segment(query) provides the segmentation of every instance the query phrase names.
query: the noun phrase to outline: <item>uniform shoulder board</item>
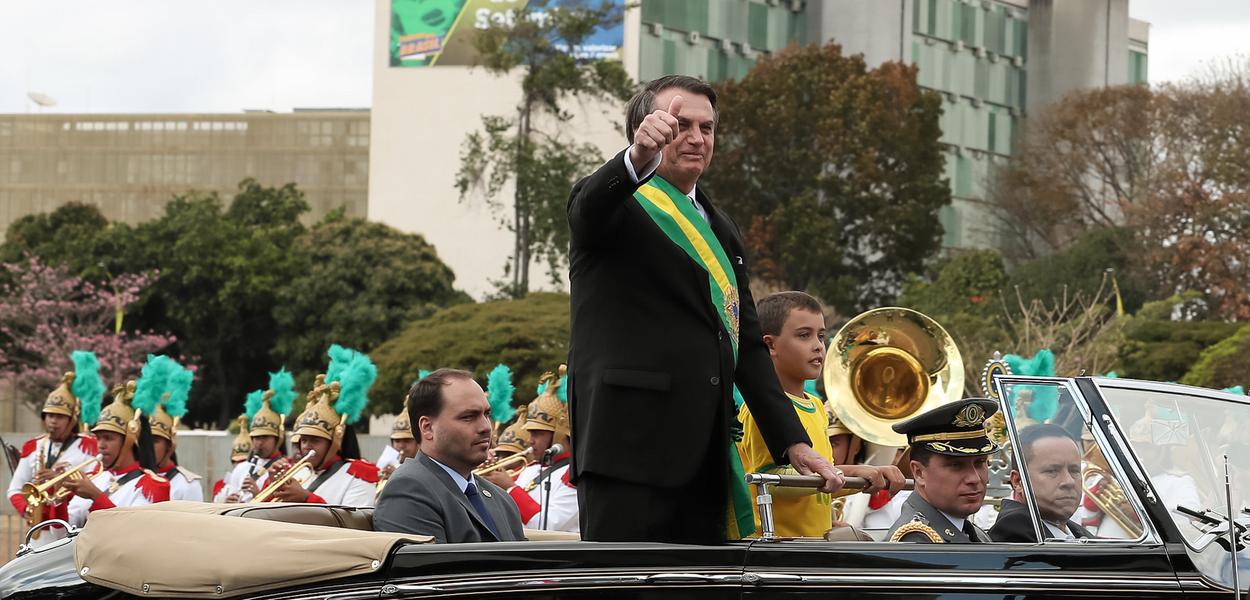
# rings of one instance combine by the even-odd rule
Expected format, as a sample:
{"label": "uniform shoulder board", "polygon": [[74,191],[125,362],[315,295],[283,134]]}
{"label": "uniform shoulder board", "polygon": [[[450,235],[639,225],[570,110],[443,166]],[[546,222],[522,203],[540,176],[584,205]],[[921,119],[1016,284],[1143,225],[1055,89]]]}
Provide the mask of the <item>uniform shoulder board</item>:
{"label": "uniform shoulder board", "polygon": [[361,480],[366,482],[375,484],[379,482],[379,469],[375,464],[363,459],[350,459],[347,470],[348,474]]}
{"label": "uniform shoulder board", "polygon": [[177,471],[183,475],[189,482],[194,482],[202,478],[198,475],[181,466],[177,466]]}
{"label": "uniform shoulder board", "polygon": [[34,453],[38,446],[39,442],[47,437],[46,434],[31,439],[25,442],[21,450],[21,456],[24,458]]}
{"label": "uniform shoulder board", "polygon": [[889,541],[894,542],[919,542],[946,543],[940,534],[926,523],[918,520],[914,520],[899,527],[891,536]]}
{"label": "uniform shoulder board", "polygon": [[170,498],[170,486],[169,481],[150,470],[144,469],[145,475],[140,477],[135,483],[139,492],[152,503],[168,501]]}

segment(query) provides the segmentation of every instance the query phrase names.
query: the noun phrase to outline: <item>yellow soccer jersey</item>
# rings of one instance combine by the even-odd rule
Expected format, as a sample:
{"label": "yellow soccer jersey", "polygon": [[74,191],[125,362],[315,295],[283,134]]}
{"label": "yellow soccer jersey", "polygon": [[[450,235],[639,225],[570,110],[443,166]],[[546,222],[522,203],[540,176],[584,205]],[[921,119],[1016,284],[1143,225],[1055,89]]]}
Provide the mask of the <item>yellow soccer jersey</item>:
{"label": "yellow soccer jersey", "polygon": [[[774,521],[777,535],[784,537],[820,537],[831,528],[832,517],[831,498],[829,494],[817,493],[815,489],[772,488]],[[737,445],[744,469],[748,473],[755,472],[794,473],[789,465],[775,466],[773,459],[747,406],[743,404],[738,415],[744,430],[743,438]],[[813,445],[814,450],[821,456],[832,461],[832,448],[826,433],[828,418],[823,405],[819,400],[807,394],[803,399],[787,394]],[[755,520],[757,534],[761,530],[757,506]]]}

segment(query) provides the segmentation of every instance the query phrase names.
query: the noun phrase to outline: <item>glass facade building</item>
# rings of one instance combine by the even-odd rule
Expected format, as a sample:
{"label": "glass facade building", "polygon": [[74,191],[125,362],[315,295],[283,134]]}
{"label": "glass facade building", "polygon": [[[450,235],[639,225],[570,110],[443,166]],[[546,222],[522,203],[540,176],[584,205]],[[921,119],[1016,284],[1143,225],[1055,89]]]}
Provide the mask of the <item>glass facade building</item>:
{"label": "glass facade building", "polygon": [[[1147,82],[1147,25],[1127,18],[1128,0],[1053,0],[1031,3],[1026,0],[901,0],[897,2],[848,0],[642,0],[639,78],[644,81],[666,73],[686,73],[712,81],[742,77],[760,56],[796,43],[836,41],[849,53],[864,53],[871,64],[898,59],[918,66],[918,84],[943,95],[942,141],[947,151],[946,171],[953,202],[939,214],[946,233],[942,244],[948,248],[996,246],[996,230],[985,207],[986,184],[993,166],[1012,154],[1027,110],[1035,103],[1056,98],[1073,89],[1095,85]],[[1078,55],[1105,54],[1107,72],[1088,72]],[[1030,81],[1044,90],[1030,99]],[[1123,71],[1115,71],[1115,64],[1126,65]]]}

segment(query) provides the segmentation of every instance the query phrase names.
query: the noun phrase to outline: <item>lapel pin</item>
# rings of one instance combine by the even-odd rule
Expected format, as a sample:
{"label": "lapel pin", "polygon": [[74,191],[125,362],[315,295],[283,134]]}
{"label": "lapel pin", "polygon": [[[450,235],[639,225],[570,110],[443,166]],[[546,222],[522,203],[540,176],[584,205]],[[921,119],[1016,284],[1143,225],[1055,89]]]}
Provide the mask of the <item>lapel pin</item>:
{"label": "lapel pin", "polygon": [[954,533],[949,529],[945,529],[945,534],[948,536],[954,536]]}
{"label": "lapel pin", "polygon": [[488,498],[492,498],[492,497],[491,493],[487,490],[482,490],[481,492],[484,497]]}

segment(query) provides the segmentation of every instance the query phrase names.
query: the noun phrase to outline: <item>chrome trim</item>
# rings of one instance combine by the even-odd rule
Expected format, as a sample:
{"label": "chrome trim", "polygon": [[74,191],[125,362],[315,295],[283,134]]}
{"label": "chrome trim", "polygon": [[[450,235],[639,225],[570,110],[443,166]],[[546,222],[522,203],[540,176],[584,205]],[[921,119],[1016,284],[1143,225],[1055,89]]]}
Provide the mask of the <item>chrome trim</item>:
{"label": "chrome trim", "polygon": [[631,587],[741,587],[744,575],[737,571],[729,573],[707,573],[685,572],[639,574],[608,573],[584,575],[574,574],[552,574],[546,575],[531,573],[509,577],[497,577],[482,579],[476,574],[470,579],[387,584],[395,590],[388,595],[398,597],[419,596],[438,593],[451,594],[470,594],[490,592],[554,589],[589,589],[626,586]]}
{"label": "chrome trim", "polygon": [[1092,588],[1137,591],[1179,591],[1182,587],[1173,574],[1151,577],[1138,575],[1113,577],[1095,574],[1079,576],[1061,574],[1045,575],[1034,573],[1015,575],[998,573],[960,572],[948,575],[877,575],[857,574],[835,575],[802,575],[790,573],[756,572],[759,579],[757,585],[820,587],[910,587],[923,588],[946,587],[963,590],[972,588],[1009,589],[1014,591],[1028,589],[1059,590],[1088,590]]}

